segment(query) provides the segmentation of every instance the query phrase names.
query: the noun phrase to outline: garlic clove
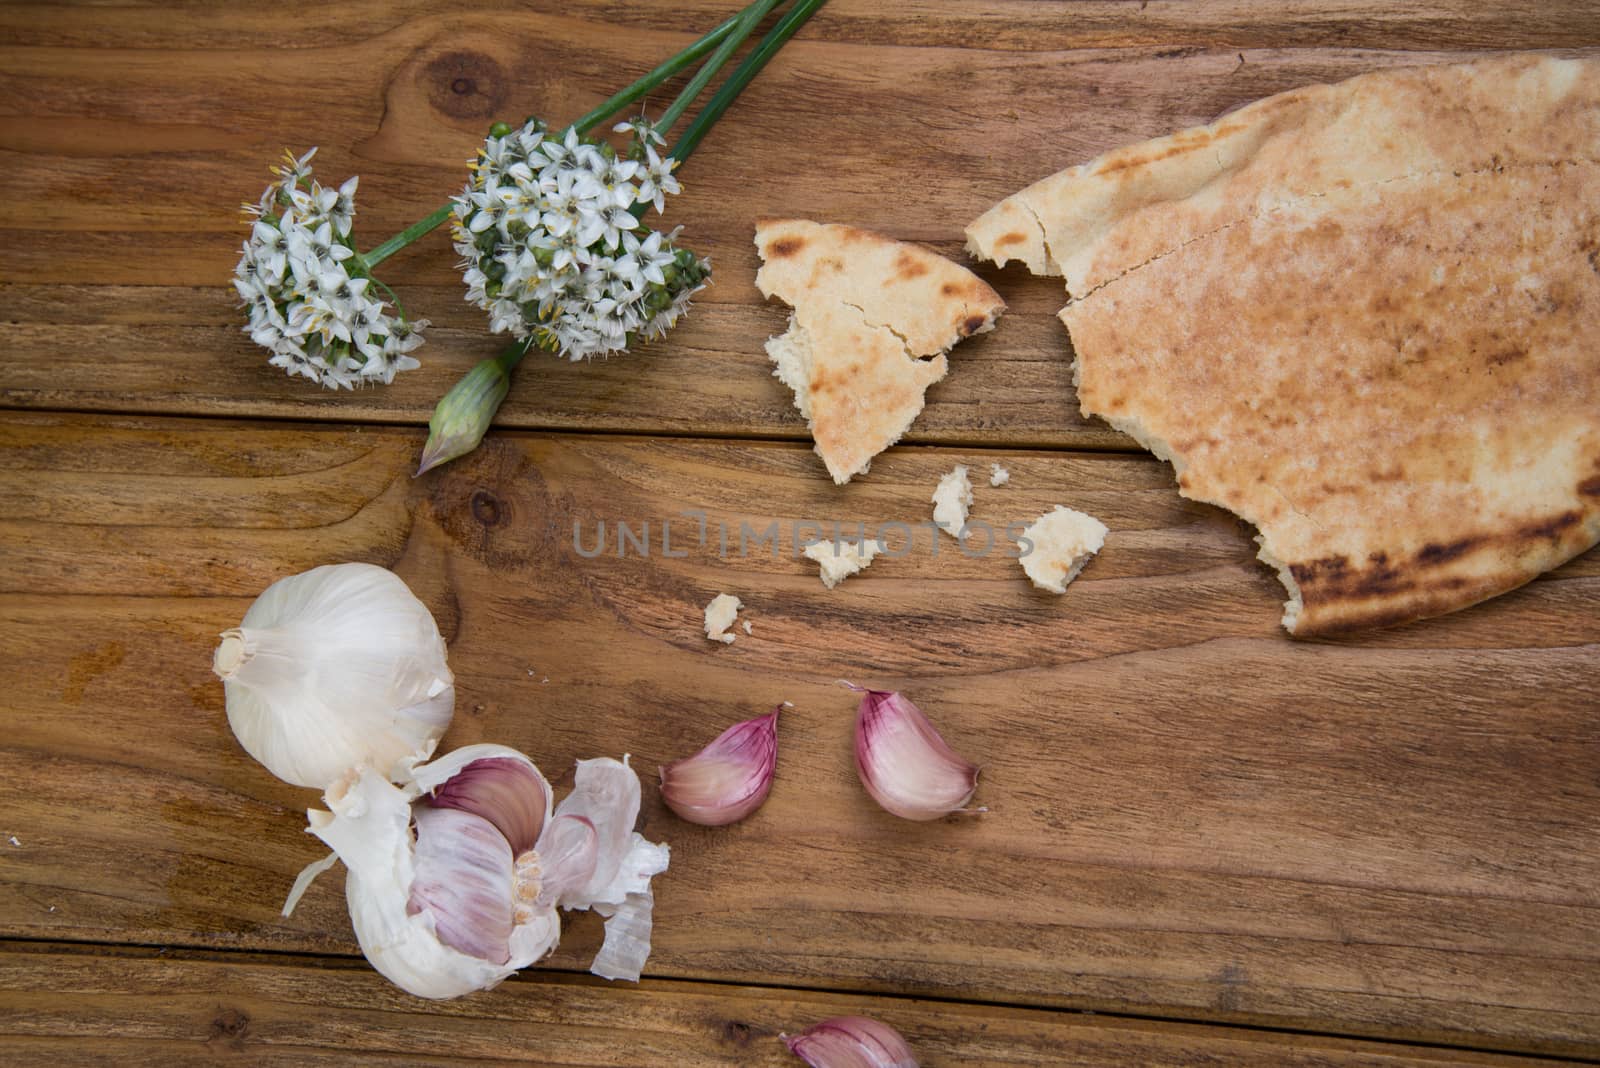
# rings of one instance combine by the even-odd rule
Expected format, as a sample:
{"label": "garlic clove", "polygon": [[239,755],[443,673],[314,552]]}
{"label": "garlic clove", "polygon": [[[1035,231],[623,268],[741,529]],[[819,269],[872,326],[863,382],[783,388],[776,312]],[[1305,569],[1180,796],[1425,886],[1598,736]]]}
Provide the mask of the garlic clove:
{"label": "garlic clove", "polygon": [[396,574],[371,564],[349,563],[319,567],[272,583],[249,607],[239,627],[225,631],[213,657],[213,670],[224,682],[228,722],[244,749],[277,777],[293,784],[325,789],[351,768],[366,763],[391,779],[401,778],[409,765],[430,756],[451,720],[454,706],[453,677],[447,665],[445,644],[430,613]]}
{"label": "garlic clove", "polygon": [[516,971],[547,955],[559,940],[559,918],[554,910],[518,910],[502,964],[464,952],[440,940],[433,911],[410,909],[410,893],[417,874],[416,851],[411,832],[412,798],[370,768],[361,768],[335,783],[324,796],[329,810],[309,810],[309,830],[334,850],[346,867],[346,901],[357,942],[374,968],[399,987],[422,998],[450,998],[492,987]]}
{"label": "garlic clove", "polygon": [[916,1059],[905,1039],[892,1027],[874,1019],[857,1016],[845,1016],[823,1021],[798,1036],[780,1036],[791,1051],[813,1068],[918,1068]]}
{"label": "garlic clove", "polygon": [[[574,791],[551,814],[548,784],[525,755],[503,746],[474,745],[409,769],[407,785],[397,788],[371,767],[355,768],[328,788],[323,798],[329,809],[308,811],[309,830],[331,847],[346,867],[346,899],[356,937],[370,963],[396,986],[424,998],[449,998],[489,987],[550,953],[560,937],[557,907],[592,908],[606,918],[606,940],[593,970],[608,977],[637,979],[648,955],[652,915],[651,878],[667,868],[671,852],[631,830],[639,811],[640,785],[625,759],[579,761]],[[522,835],[542,802],[541,829],[536,847],[516,854],[501,827]],[[457,795],[479,811],[436,803],[463,774],[469,782]],[[308,884],[328,863],[316,862],[297,878],[285,916]]]}
{"label": "garlic clove", "polygon": [[769,714],[732,725],[698,753],[660,768],[661,797],[673,812],[686,821],[707,826],[721,826],[739,821],[757,809],[770,794],[777,758],[777,723],[780,707]]}
{"label": "garlic clove", "polygon": [[539,841],[540,881],[536,904],[543,907],[553,907],[565,892],[574,887],[586,885],[592,877],[598,860],[598,835],[591,821],[584,816],[564,815],[552,821],[549,832]]}
{"label": "garlic clove", "polygon": [[864,690],[855,723],[855,751],[858,773],[867,792],[886,810],[905,819],[929,821],[963,808],[975,793],[979,768],[952,750],[925,715],[912,702],[897,692]]}
{"label": "garlic clove", "polygon": [[477,815],[489,821],[507,841],[514,857],[535,847],[550,809],[551,797],[549,786],[530,762],[503,756],[485,756],[465,762],[458,771],[432,790],[427,802],[434,808],[453,809]]}
{"label": "garlic clove", "polygon": [[512,925],[515,874],[512,851],[505,838],[489,820],[467,811],[419,804],[412,809],[416,829],[415,872],[407,900],[407,913],[428,912],[433,918],[439,941],[462,952],[500,966],[507,962]]}

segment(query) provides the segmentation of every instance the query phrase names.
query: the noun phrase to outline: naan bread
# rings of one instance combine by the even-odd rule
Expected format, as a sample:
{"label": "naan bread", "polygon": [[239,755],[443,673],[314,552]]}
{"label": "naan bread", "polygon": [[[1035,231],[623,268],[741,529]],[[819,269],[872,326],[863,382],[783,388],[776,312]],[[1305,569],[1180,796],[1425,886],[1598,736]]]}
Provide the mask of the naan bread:
{"label": "naan bread", "polygon": [[925,389],[945,376],[949,365],[945,353],[962,338],[990,330],[1004,305],[996,293],[971,272],[925,249],[852,227],[789,219],[758,221],[754,241],[764,261],[755,282],[765,297],[777,296],[793,308],[789,331],[766,344],[778,377],[794,391],[796,406],[809,421],[816,447],[834,481],[841,484],[867,469],[872,458],[900,438],[922,408]]}
{"label": "naan bread", "polygon": [[1228,508],[1258,526],[1261,558],[1277,569],[1290,594],[1283,623],[1296,636],[1319,635],[1443,614],[1511,589],[1600,542],[1600,63],[1516,55],[1467,65],[1384,72],[1268,98],[1200,128],[1124,149],[1046,179],[999,204],[968,228],[969,249],[983,257],[1065,277],[1070,299],[1062,314],[1077,353],[1075,374],[1083,413],[1102,416],[1175,466],[1183,495]]}

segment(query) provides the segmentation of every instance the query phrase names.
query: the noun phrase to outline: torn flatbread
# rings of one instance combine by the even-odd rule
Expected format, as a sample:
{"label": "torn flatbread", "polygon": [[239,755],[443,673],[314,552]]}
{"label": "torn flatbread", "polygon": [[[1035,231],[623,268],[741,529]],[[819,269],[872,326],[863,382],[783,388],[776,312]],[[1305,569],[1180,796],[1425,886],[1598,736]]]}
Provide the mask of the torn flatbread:
{"label": "torn flatbread", "polygon": [[922,247],[849,226],[787,219],[758,221],[754,240],[764,262],[755,280],[764,297],[778,297],[793,308],[789,330],[766,344],[777,377],[793,390],[796,406],[809,423],[817,450],[836,484],[866,470],[872,458],[900,438],[923,408],[925,390],[948,372],[947,351],[963,338],[990,330],[1005,305],[995,292],[971,272]]}
{"label": "torn flatbread", "polygon": [[1600,542],[1600,62],[1521,55],[1462,65],[1383,72],[1270,97],[1206,126],[1115,152],[1037,183],[997,206],[968,228],[969,247],[977,256],[1065,276],[1070,301],[1060,315],[1073,339],[1080,404],[1174,464],[1182,495],[1226,507],[1259,527],[1260,558],[1277,569],[1290,595],[1282,622],[1299,637],[1437,616],[1512,589]]}

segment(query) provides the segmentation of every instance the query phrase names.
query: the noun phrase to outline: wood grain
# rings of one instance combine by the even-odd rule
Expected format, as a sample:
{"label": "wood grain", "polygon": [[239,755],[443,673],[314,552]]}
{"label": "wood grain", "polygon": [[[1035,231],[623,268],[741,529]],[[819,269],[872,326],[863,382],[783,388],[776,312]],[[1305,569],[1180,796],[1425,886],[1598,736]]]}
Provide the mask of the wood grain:
{"label": "wood grain", "polygon": [[[331,1063],[793,1064],[772,1036],[836,1012],[872,1012],[904,1029],[928,1064],[1399,1066],[1544,1063],[1461,1048],[1600,1058],[1600,555],[1593,551],[1504,598],[1448,618],[1337,642],[1291,643],[1276,625],[1283,593],[1234,518],[1176,497],[1170,471],[1076,409],[1056,282],[982,269],[1011,307],[996,333],[962,344],[910,435],[850,487],[831,486],[761,348],[787,317],[754,290],[753,218],[779,213],[866,225],[959,259],[963,224],[1034,177],[1300,84],[1508,49],[1600,53],[1600,11],[1590,2],[1029,0],[832,0],[758,79],[688,165],[666,221],[716,264],[716,283],[666,343],[602,364],[526,363],[483,450],[419,481],[410,479],[428,412],[449,383],[499,345],[466,304],[442,233],[384,264],[383,276],[433,328],[422,367],[388,388],[337,395],[275,373],[242,334],[226,281],[244,235],[236,205],[254,199],[282,146],[321,145],[320,176],[362,175],[358,232],[368,246],[441,203],[492,120],[575,116],[727,15],[732,0],[423,3],[418,0],[251,4],[133,1],[0,4],[0,409],[0,553],[0,1059],[9,1064]],[[556,957],[491,993],[436,1006],[398,994],[359,960],[333,872],[287,921],[278,910],[292,877],[321,850],[301,829],[314,795],[277,782],[245,756],[228,731],[209,650],[265,585],[284,574],[347,558],[393,566],[431,606],[450,640],[460,704],[446,746],[493,739],[526,749],[564,790],[575,758],[628,751],[647,782],[642,830],[673,845],[646,983],[612,987],[582,975],[601,940],[594,916],[572,917]],[[974,516],[1002,528],[1064,502],[1098,514],[1113,528],[1107,548],[1063,598],[1032,591],[1002,549],[974,559],[922,526],[889,536],[898,551],[830,593],[786,544],[739,553],[738,531],[816,534],[811,522],[926,523],[933,482],[955,462],[1010,467],[1011,486],[978,489]],[[983,816],[910,827],[876,810],[854,780],[844,678],[906,690],[983,769]],[[713,832],[676,822],[647,780],[726,725],[787,698],[778,781],[768,805],[744,824]],[[742,597],[754,632],[723,648],[700,635],[700,608],[724,589]],[[617,523],[649,529],[650,557],[617,553]],[[604,521],[607,552],[584,555]]]}
{"label": "wood grain", "polygon": [[[477,314],[462,305],[454,255],[440,233],[384,266],[410,310],[440,323],[419,370],[395,387],[338,398],[272,371],[243,335],[225,283],[244,235],[236,205],[255,198],[281,146],[322,144],[319,171],[329,178],[362,173],[360,233],[369,245],[430,210],[464,182],[463,165],[491,121],[537,110],[553,120],[577,114],[714,22],[728,5],[564,5],[560,13],[487,2],[443,15],[425,5],[362,3],[261,13],[184,8],[15,5],[0,10],[1,145],[8,159],[0,223],[0,404],[38,408],[423,422],[448,383],[497,347]],[[1020,185],[1112,147],[1211,119],[1221,112],[1283,89],[1391,65],[1459,60],[1485,49],[1540,48],[1579,53],[1600,46],[1600,22],[1589,4],[1528,4],[1487,9],[1442,2],[1393,11],[1366,0],[1327,5],[1111,3],[915,3],[890,19],[876,5],[833,0],[761,76],[683,172],[687,190],[668,216],[716,266],[716,282],[687,326],[647,353],[578,369],[549,362],[526,365],[500,420],[505,427],[741,435],[793,439],[805,429],[762,353],[763,339],[782,330],[786,312],[755,292],[751,221],[765,213],[868,225],[961,259],[961,226]],[[908,443],[1127,449],[1128,440],[1076,414],[1058,284],[1016,271],[984,273],[1013,307],[994,335],[961,345]],[[294,47],[268,47],[289,24]]]}
{"label": "wood grain", "polygon": [[[292,875],[319,854],[296,813],[315,797],[271,780],[230,738],[208,656],[216,637],[274,577],[337,559],[392,565],[433,608],[450,642],[460,701],[446,746],[492,739],[526,749],[558,783],[575,758],[628,750],[644,774],[735,721],[786,698],[779,777],[769,804],[744,824],[716,832],[677,823],[647,789],[643,831],[674,845],[673,870],[660,880],[652,975],[1102,1010],[1564,1053],[1600,1051],[1600,725],[1600,560],[1593,552],[1504,598],[1448,618],[1341,642],[1292,643],[1276,627],[1281,592],[1232,518],[1177,497],[1166,467],[1144,457],[1001,452],[1013,484],[979,491],[973,515],[1001,526],[1066,502],[1100,515],[1112,528],[1107,548],[1063,598],[1032,591],[1009,558],[969,558],[920,529],[910,550],[829,592],[789,549],[719,556],[716,531],[816,521],[925,522],[937,474],[972,456],[955,450],[897,449],[840,492],[801,444],[499,434],[468,461],[410,480],[420,432],[390,429],[10,415],[0,422],[0,673],[9,681],[0,806],[18,843],[1,849],[0,935],[353,954],[336,875],[316,885],[291,921],[276,914]],[[908,690],[959,748],[984,764],[984,816],[911,826],[875,810],[854,781],[844,678]],[[743,597],[754,632],[723,648],[700,635],[700,608],[719,590]],[[651,555],[587,557],[599,522],[651,525]],[[578,917],[552,964],[581,971],[598,945],[599,924]],[[711,535],[702,548],[684,509],[704,510]],[[686,557],[662,558],[661,522]]]}
{"label": "wood grain", "polygon": [[[500,344],[483,335],[480,316],[452,290],[426,287],[438,301],[429,360],[388,387],[336,393],[287,376],[266,364],[239,329],[233,299],[220,289],[68,286],[0,286],[0,355],[0,405],[158,413],[194,410],[209,414],[424,423],[436,402],[475,362],[498,351]],[[773,376],[761,343],[786,329],[787,311],[781,307],[711,303],[698,308],[674,331],[671,341],[612,359],[578,365],[548,356],[525,361],[496,420],[506,427],[760,437],[810,441],[790,391]],[[961,344],[947,379],[933,386],[908,442],[971,445],[1002,442],[1013,447],[1133,448],[1128,438],[1080,415],[1073,395],[1065,332],[1051,313],[1012,314],[1004,344],[992,333]]]}
{"label": "wood grain", "polygon": [[559,1066],[798,1066],[778,1038],[839,1014],[866,1014],[892,1024],[906,1036],[924,1068],[1136,1064],[1157,1068],[1204,1063],[1253,1068],[1541,1068],[1562,1062],[1235,1029],[1206,1028],[1057,1012],[651,980],[622,990],[588,978],[529,971],[485,994],[441,1005],[408,998],[359,965],[330,961],[100,951],[94,956],[55,946],[0,954],[0,1053],[9,1065],[172,1064],[235,1062],[263,1065],[507,1062]]}

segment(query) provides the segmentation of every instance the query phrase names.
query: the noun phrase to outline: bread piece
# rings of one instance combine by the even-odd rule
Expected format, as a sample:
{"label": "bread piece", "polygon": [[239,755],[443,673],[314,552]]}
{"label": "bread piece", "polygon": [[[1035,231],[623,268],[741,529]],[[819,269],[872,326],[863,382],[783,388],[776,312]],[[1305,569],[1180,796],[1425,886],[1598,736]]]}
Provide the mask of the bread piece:
{"label": "bread piece", "polygon": [[995,462],[990,465],[991,470],[990,483],[991,487],[999,487],[1008,483],[1010,479],[1010,472],[998,462]]}
{"label": "bread piece", "polygon": [[727,632],[734,622],[737,613],[743,606],[740,598],[724,593],[719,593],[704,609],[704,624],[706,637],[710,640],[731,644],[737,636]]}
{"label": "bread piece", "polygon": [[873,457],[902,437],[922,408],[925,390],[947,374],[947,351],[965,337],[991,330],[1004,305],[996,293],[969,271],[922,247],[849,226],[786,219],[758,221],[754,240],[764,262],[755,280],[764,297],[778,297],[793,308],[788,332],[766,343],[777,377],[794,392],[796,406],[810,426],[817,450],[836,484],[865,471]]}
{"label": "bread piece", "polygon": [[934,522],[946,533],[960,541],[973,498],[967,468],[963,465],[956,465],[952,471],[942,476],[932,496]]}
{"label": "bread piece", "polygon": [[1104,524],[1092,516],[1057,505],[1051,512],[1042,516],[1024,530],[1021,536],[1019,564],[1037,587],[1061,595],[1088,561],[1103,545],[1107,530]]}
{"label": "bread piece", "polygon": [[866,540],[838,539],[810,544],[803,549],[804,555],[820,565],[820,576],[825,587],[832,589],[840,582],[868,566],[874,557],[886,547],[881,540]]}
{"label": "bread piece", "polygon": [[1441,615],[1513,588],[1600,542],[1600,140],[1600,62],[1519,55],[1454,66],[1387,71],[1270,97],[1206,126],[1114,152],[1025,189],[974,223],[967,233],[973,249],[1000,262],[1015,257],[1065,276],[1071,299],[1060,315],[1072,338],[1080,404],[1173,464],[1183,496],[1224,506],[1259,527],[1260,558],[1277,570],[1289,594],[1282,623],[1299,637]]}

